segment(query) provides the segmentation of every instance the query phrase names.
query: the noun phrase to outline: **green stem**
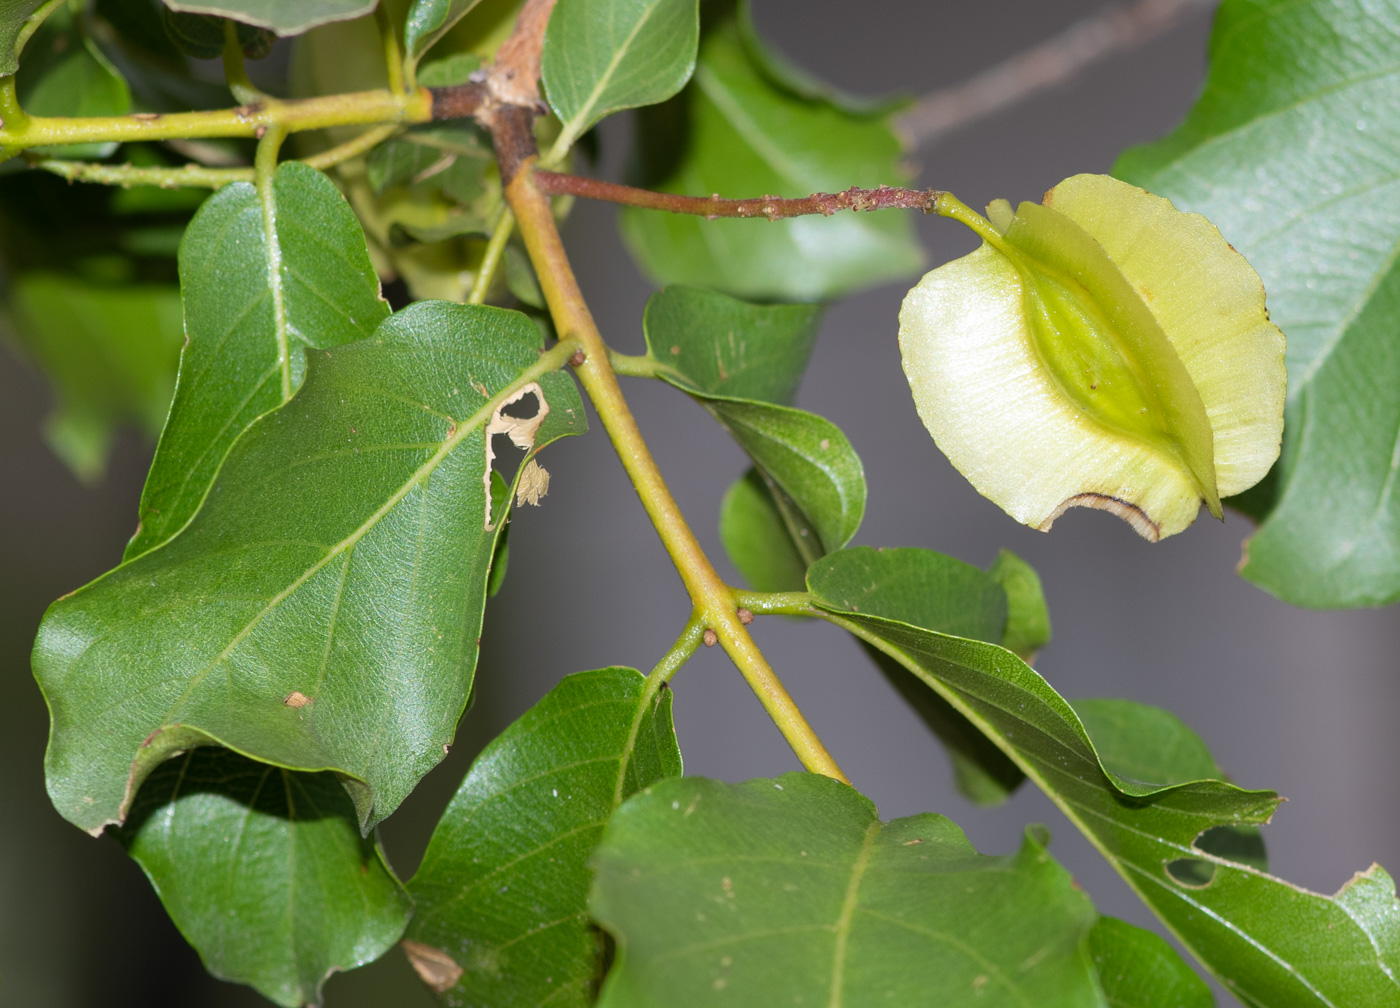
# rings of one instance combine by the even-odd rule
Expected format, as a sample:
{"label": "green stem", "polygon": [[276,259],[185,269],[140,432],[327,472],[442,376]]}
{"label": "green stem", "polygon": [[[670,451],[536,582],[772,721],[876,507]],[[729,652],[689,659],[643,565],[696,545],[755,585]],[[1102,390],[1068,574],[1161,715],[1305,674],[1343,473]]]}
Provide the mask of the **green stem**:
{"label": "green stem", "polygon": [[757,615],[813,615],[816,611],[811,593],[805,592],[753,592],[735,591],[735,598],[738,605]]}
{"label": "green stem", "polygon": [[224,39],[222,59],[226,82],[234,99],[245,106],[261,100],[266,96],[251,82],[247,75],[242,45],[239,43],[236,22],[226,19],[223,23]]}
{"label": "green stem", "polygon": [[6,112],[3,93],[5,81],[14,81],[13,77],[0,79],[0,114],[7,118],[0,132],[0,147],[18,150],[42,145],[163,140],[174,138],[256,137],[272,126],[282,126],[290,133],[336,126],[429,122],[433,115],[432,96],[425,88],[401,96],[386,89],[293,100],[267,98],[250,105],[229,109],[165,114],[136,114],[124,116],[70,117],[28,117],[17,126]]}
{"label": "green stem", "polygon": [[[700,619],[732,659],[806,769],[848,782],[757,646],[738,614],[734,592],[718,575],[688,525],[655,462],[631,412],[609,362],[609,352],[588,309],[560,239],[548,197],[534,185],[531,168],[537,157],[532,153],[516,163],[519,169],[507,174],[506,197],[516,217],[560,337],[579,340],[584,357],[575,369],[650,519],[680,575]],[[512,140],[497,133],[497,152]]]}
{"label": "green stem", "polygon": [[[217,189],[230,182],[255,180],[254,169],[239,167],[218,168],[195,164],[172,167],[124,165],[110,165],[53,158],[33,161],[30,166],[71,180],[127,187],[145,185],[167,188],[190,187]],[[394,134],[400,128],[394,124],[386,124],[365,131],[349,141],[306,158],[302,162],[319,170],[325,170],[366,151]]]}
{"label": "green stem", "polygon": [[217,189],[232,181],[252,181],[255,174],[253,168],[212,168],[197,164],[188,164],[177,167],[158,167],[129,165],[111,165],[55,159],[33,161],[31,167],[57,175],[68,180],[129,187],[134,186],[154,186],[162,188],[175,188],[184,187]]}
{"label": "green stem", "polygon": [[374,14],[383,47],[389,90],[397,94],[403,94],[412,89],[415,76],[413,68],[405,66],[397,35],[385,3],[381,3],[376,6]]}
{"label": "green stem", "polygon": [[685,662],[696,652],[703,642],[705,623],[703,614],[694,610],[689,620],[674,644],[655,666],[648,678],[659,683],[668,682]]}
{"label": "green stem", "polygon": [[[0,137],[9,128],[22,129],[31,122],[30,117],[23,110],[18,101],[16,89],[16,75],[12,74],[0,79]],[[19,149],[0,140],[0,145],[11,157]]]}
{"label": "green stem", "polygon": [[493,230],[474,281],[467,303],[474,304],[483,304],[489,292],[500,264],[503,259],[505,249],[514,230],[515,218],[507,207]]}
{"label": "green stem", "polygon": [[1004,237],[986,218],[972,210],[950,193],[942,192],[932,204],[931,212],[943,217],[958,221],[972,230],[987,243],[1000,251],[1007,252],[1007,246]]}
{"label": "green stem", "polygon": [[610,365],[616,374],[629,377],[654,378],[660,378],[666,368],[649,355],[629,355],[620,353],[609,348]]}

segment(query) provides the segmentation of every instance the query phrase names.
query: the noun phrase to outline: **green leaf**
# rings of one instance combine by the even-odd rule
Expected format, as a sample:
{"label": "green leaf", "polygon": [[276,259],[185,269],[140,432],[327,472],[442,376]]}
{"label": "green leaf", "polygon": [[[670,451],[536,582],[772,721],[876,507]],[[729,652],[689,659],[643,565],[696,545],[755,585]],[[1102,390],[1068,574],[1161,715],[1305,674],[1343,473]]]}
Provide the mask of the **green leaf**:
{"label": "green leaf", "polygon": [[413,0],[407,14],[404,30],[404,43],[409,58],[415,60],[423,54],[481,0]]}
{"label": "green leaf", "polygon": [[871,802],[847,786],[819,775],[791,774],[735,785],[699,778],[672,779],[643,790],[615,813],[594,860],[597,874],[591,905],[594,916],[618,939],[617,957],[598,1003],[605,1008],[648,1005],[841,1005],[1038,1006],[1103,1006],[1083,942],[1096,914],[1068,874],[1044,852],[1043,839],[1029,833],[1018,854],[1001,857],[980,856],[952,821],[930,813],[881,823]]}
{"label": "green leaf", "polygon": [[1089,934],[1089,950],[1108,1004],[1117,1008],[1213,1008],[1215,1001],[1209,988],[1161,937],[1112,917],[1100,917]]}
{"label": "green leaf", "polygon": [[671,692],[628,668],[608,668],[570,675],[496,739],[478,757],[436,829],[419,870],[408,885],[417,907],[410,933],[409,956],[447,970],[434,985],[453,1003],[494,1006],[591,1005],[603,967],[602,944],[586,916],[591,874],[588,862],[611,814],[624,798],[664,777],[680,775],[681,761],[671,722]]}
{"label": "green leaf", "polygon": [[[26,111],[37,116],[123,116],[131,111],[131,95],[125,79],[93,42],[76,29],[60,33],[56,24],[54,32],[45,32],[42,39],[66,42],[70,52],[46,68],[34,84],[23,89],[20,96]],[[114,142],[44,146],[34,148],[34,153],[55,157],[85,160],[101,159],[110,155],[118,145]]]}
{"label": "green leaf", "polygon": [[320,988],[330,973],[369,963],[393,946],[407,925],[412,904],[373,840],[360,837],[354,808],[333,773],[299,774],[255,762],[223,749],[202,746],[159,767],[142,787],[120,839],[151,880],[177,927],[199,953],[208,971],[222,979],[249,984],[285,1008],[320,1003]]}
{"label": "green leaf", "polygon": [[1001,646],[1015,652],[1026,662],[1032,661],[1038,651],[1050,642],[1050,610],[1040,584],[1040,576],[1033,567],[1010,550],[1004,548],[986,571],[1007,595],[1007,624],[1001,635]]}
{"label": "green leaf", "polygon": [[[506,433],[515,445],[536,449],[585,427],[583,410],[571,377],[557,371],[559,352],[542,357],[539,330],[520,312],[424,301],[390,317],[370,339],[309,353],[304,387],[289,404],[257,421],[234,445],[198,514],[180,535],[53,604],[41,626],[32,664],[54,718],[46,764],[51,798],[64,816],[91,832],[124,818],[133,792],[154,764],[207,740],[288,769],[335,770],[346,784],[366,828],[392,812],[420,777],[441,759],[469,695],[491,556],[505,514],[488,511],[492,435]],[[527,420],[503,412],[510,402]]]}
{"label": "green leaf", "polygon": [[0,4],[0,76],[15,74],[19,66],[19,54],[15,51],[19,34],[32,14],[41,6],[44,0],[3,0]]}
{"label": "green leaf", "polygon": [[648,304],[644,321],[648,351],[658,376],[693,396],[722,424],[755,462],[772,489],[783,518],[807,562],[848,542],[857,530],[864,511],[866,490],[862,465],[843,433],[827,420],[782,404],[791,401],[819,324],[822,310],[810,305],[751,305],[715,292],[672,286],[654,294]]}
{"label": "green leaf", "polygon": [[925,549],[856,547],[840,551],[840,562],[817,565],[808,571],[808,584],[825,608],[851,613],[878,611],[884,616],[953,636],[992,642],[1000,642],[1008,611],[1006,594],[989,574],[954,558]]}
{"label": "green leaf", "polygon": [[[841,552],[822,559],[809,573],[817,605],[830,611],[828,618],[905,666],[993,739],[1095,844],[1184,944],[1246,1003],[1269,1006],[1400,1005],[1400,907],[1391,878],[1378,865],[1359,873],[1335,897],[1322,896],[1203,849],[1197,838],[1218,826],[1253,826],[1267,821],[1280,800],[1273,792],[1243,790],[1213,779],[1159,787],[1119,777],[1103,766],[1075,711],[1023,662],[1001,647],[948,636],[898,620],[908,609],[906,600],[866,589],[860,613],[845,611],[839,600],[864,588],[866,569]],[[1207,880],[1173,873],[1182,861],[1211,871]]]}
{"label": "green leaf", "polygon": [[[1150,785],[1173,785],[1208,779],[1229,780],[1199,736],[1170,711],[1124,698],[1078,699],[1072,705],[1093,743],[1102,766],[1117,777]],[[1257,826],[1225,825],[1210,829],[1196,838],[1196,847],[1265,872],[1268,866],[1263,837]],[[1201,872],[1208,881],[1210,872],[1206,865],[1188,860],[1180,861],[1174,871],[1179,876]]]}
{"label": "green leaf", "polygon": [[[727,11],[717,23],[707,24],[693,81],[675,100],[638,114],[644,186],[670,192],[731,197],[804,196],[812,192],[906,182],[897,139],[883,120],[852,115],[833,104],[792,93],[772,82],[745,42],[732,5],[720,5]],[[690,283],[762,300],[821,300],[916,272],[924,261],[907,214],[889,213],[796,218],[784,221],[714,220],[630,208],[620,217],[625,240],[647,273],[662,283]]]}
{"label": "green leaf", "polygon": [[731,562],[753,589],[766,592],[804,591],[807,563],[790,531],[772,493],[758,469],[751,468],[726,491],[721,504],[719,530],[721,541]]}
{"label": "green leaf", "polygon": [[[203,204],[188,228],[179,251],[187,344],[182,356],[174,403],[142,494],[139,530],[127,547],[126,558],[135,557],[170,539],[195,515],[232,443],[257,417],[283,404],[301,384],[306,367],[304,349],[329,347],[364,338],[388,315],[358,221],[329,178],[302,164],[291,162],[279,166],[270,192],[263,194],[247,182],[227,185]],[[268,220],[276,242],[269,242]]]}
{"label": "green leaf", "polygon": [[617,111],[662,102],[677,93],[690,78],[695,66],[699,32],[698,0],[562,0],[549,19],[542,55],[542,80],[549,102],[564,127],[553,149],[566,150],[594,124]]}
{"label": "green leaf", "polygon": [[647,303],[644,324],[649,355],[665,368],[662,376],[690,392],[791,406],[794,401],[802,373],[811,354],[824,312],[821,307],[809,305],[755,305],[712,291],[676,286],[657,291]]}
{"label": "green leaf", "polygon": [[9,296],[15,341],[38,365],[54,386],[57,404],[45,427],[50,444],[81,479],[94,480],[102,474],[115,426],[130,422],[150,438],[158,434],[169,405],[182,335],[179,293],[172,285],[98,283],[54,272],[19,273],[11,282]]}
{"label": "green leaf", "polygon": [[1039,575],[1030,565],[1009,550],[1002,549],[988,571],[992,579],[1002,586],[1007,599],[1007,618],[1000,643],[1029,663],[1037,651],[1049,643],[1051,636],[1050,618]]}
{"label": "green leaf", "polygon": [[[906,621],[948,634],[999,643],[1008,623],[1008,597],[993,576],[949,556],[918,548],[880,549],[861,547],[842,551],[843,565],[839,579],[825,565],[812,568],[807,575],[812,587],[829,602],[853,613],[867,610],[866,595],[873,590],[879,602]],[[959,792],[981,806],[1003,802],[1025,779],[1020,769],[957,710],[894,661],[874,648],[866,647],[879,668],[946,748]]]}
{"label": "green leaf", "polygon": [[164,0],[167,7],[174,11],[225,17],[241,23],[268,29],[280,36],[296,35],[323,24],[353,19],[369,13],[374,9],[377,0],[216,0],[212,2],[192,2],[188,0]]}
{"label": "green leaf", "polygon": [[1271,316],[1288,336],[1289,401],[1282,458],[1275,468],[1272,491],[1255,493],[1250,509],[1263,512],[1265,521],[1248,543],[1242,575],[1289,602],[1318,607],[1378,605],[1400,599],[1400,498],[1392,493],[1400,415],[1400,352],[1393,337],[1399,318],[1400,269],[1393,252],[1400,235],[1400,206],[1394,198],[1393,152],[1400,143],[1400,113],[1393,99],[1400,79],[1400,12],[1394,5],[1345,0],[1323,4],[1299,4],[1281,0],[1225,0],[1216,19],[1206,90],[1183,125],[1163,141],[1125,153],[1114,172],[1172,200],[1180,208],[1205,213],[1257,269],[1267,287]]}

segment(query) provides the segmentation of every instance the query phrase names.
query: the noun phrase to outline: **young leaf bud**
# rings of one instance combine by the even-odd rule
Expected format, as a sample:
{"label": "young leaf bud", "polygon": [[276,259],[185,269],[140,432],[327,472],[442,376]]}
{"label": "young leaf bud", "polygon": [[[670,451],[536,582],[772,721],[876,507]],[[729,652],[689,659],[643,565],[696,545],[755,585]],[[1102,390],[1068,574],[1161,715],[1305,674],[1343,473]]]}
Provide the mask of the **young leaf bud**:
{"label": "young leaf bud", "polygon": [[1168,201],[1105,175],[1068,178],[1046,194],[1042,204],[994,202],[984,219],[951,197],[941,197],[936,210],[967,225],[985,239],[978,251],[930,272],[906,297],[900,316],[900,340],[905,369],[920,417],[948,458],[979,491],[1023,523],[1045,530],[1070,506],[1091,506],[1117,513],[1150,541],[1179,532],[1193,521],[1202,502],[1219,518],[1220,498],[1241,492],[1261,480],[1279,453],[1286,382],[1283,335],[1268,319],[1259,276],[1203,216],[1177,211]]}

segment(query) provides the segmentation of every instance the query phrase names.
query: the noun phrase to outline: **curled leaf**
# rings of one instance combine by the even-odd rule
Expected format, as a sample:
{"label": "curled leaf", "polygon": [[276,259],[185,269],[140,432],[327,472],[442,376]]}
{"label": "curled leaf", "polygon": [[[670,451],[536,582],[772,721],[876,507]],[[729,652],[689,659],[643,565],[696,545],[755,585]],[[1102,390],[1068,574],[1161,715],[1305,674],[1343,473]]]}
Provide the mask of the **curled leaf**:
{"label": "curled leaf", "polygon": [[1019,521],[1046,530],[1071,505],[1097,507],[1119,514],[1149,541],[1179,532],[1193,521],[1202,501],[1218,518],[1221,498],[1244,491],[1264,476],[1279,452],[1285,384],[1283,334],[1269,321],[1259,276],[1203,216],[1179,212],[1166,200],[1106,176],[1077,175],[1052,188],[1041,204],[994,202],[983,219],[949,196],[939,201],[938,211],[968,225],[985,239],[978,251],[928,273],[903,301],[900,336],[904,365],[920,416],[945,454],[973,485]]}

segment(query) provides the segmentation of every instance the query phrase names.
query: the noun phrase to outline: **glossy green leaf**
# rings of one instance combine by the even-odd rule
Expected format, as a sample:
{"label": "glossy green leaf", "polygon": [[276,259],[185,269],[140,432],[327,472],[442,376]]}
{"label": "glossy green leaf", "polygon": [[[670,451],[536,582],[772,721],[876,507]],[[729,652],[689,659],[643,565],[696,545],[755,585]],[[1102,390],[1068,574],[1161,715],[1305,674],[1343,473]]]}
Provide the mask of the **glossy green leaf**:
{"label": "glossy green leaf", "polygon": [[815,305],[751,304],[717,292],[675,285],[655,293],[647,304],[644,324],[649,355],[665,368],[663,376],[684,389],[708,395],[786,405],[793,404],[800,379],[812,351],[824,312]]}
{"label": "glossy green leaf", "polygon": [[[740,29],[733,5],[719,4],[720,18],[707,24],[693,81],[676,99],[638,114],[644,185],[670,192],[731,197],[804,196],[814,192],[906,182],[897,140],[883,120],[851,114],[830,103],[794,94],[767,77]],[[908,214],[886,212],[797,218],[785,221],[704,219],[629,208],[621,217],[624,238],[644,269],[661,283],[693,283],[756,299],[809,301],[825,299],[918,271],[923,261]]]}
{"label": "glossy green leaf", "polygon": [[752,467],[728,489],[721,503],[719,523],[720,540],[731,562],[753,589],[768,592],[802,591],[805,587],[805,574],[808,564],[786,524],[772,492],[759,471]]}
{"label": "glossy green leaf", "polygon": [[623,799],[660,779],[681,774],[681,759],[671,723],[671,691],[649,687],[641,673],[625,667],[571,674],[497,738],[478,757],[436,829],[419,870],[408,885],[417,907],[410,933],[409,955],[418,962],[457,968],[458,978],[444,989],[449,1003],[509,1006],[592,1005],[603,967],[601,938],[586,916],[591,874],[588,862],[610,816]]}
{"label": "glossy green leaf", "polygon": [[103,473],[115,426],[130,422],[152,439],[159,431],[169,407],[182,336],[180,296],[173,285],[102,284],[55,272],[20,273],[10,282],[9,299],[13,335],[22,352],[36,362],[55,388],[56,408],[46,422],[45,434],[51,446],[80,478],[93,481]]}
{"label": "glossy green leaf", "polygon": [[1110,917],[1100,917],[1089,933],[1089,950],[1108,1004],[1114,1008],[1213,1008],[1215,1001],[1209,988],[1160,936]]}
{"label": "glossy green leaf", "polygon": [[320,988],[331,972],[350,969],[377,959],[398,940],[409,920],[411,902],[372,839],[361,838],[353,805],[334,775],[295,773],[258,763],[223,749],[202,746],[159,767],[142,787],[120,839],[151,880],[173,920],[215,977],[252,985],[271,1000],[287,1008],[320,1003]]}
{"label": "glossy green leaf", "polygon": [[481,0],[413,0],[407,14],[404,29],[404,43],[409,57],[416,60],[468,13]]}
{"label": "glossy green leaf", "polygon": [[[954,558],[928,550],[913,548],[881,549],[862,547],[842,551],[853,577],[833,583],[827,579],[825,566],[810,571],[815,591],[827,590],[827,600],[853,612],[866,610],[865,594],[873,590],[883,604],[893,598],[903,620],[948,634],[996,643],[1001,642],[1009,621],[1008,596],[993,576]],[[1024,780],[1023,772],[967,718],[892,659],[877,650],[866,647],[879,668],[940,741],[948,754],[958,791],[980,806],[1002,803]]]}
{"label": "glossy green leaf", "polygon": [[268,29],[281,36],[296,35],[322,24],[353,19],[369,13],[374,9],[377,0],[214,0],[208,3],[197,0],[164,0],[167,7],[174,11],[225,17],[241,23]]}
{"label": "glossy green leaf", "polygon": [[[1229,780],[1199,736],[1170,711],[1126,699],[1103,698],[1075,700],[1073,707],[1093,743],[1099,759],[1106,770],[1120,778],[1150,785],[1172,785],[1207,779]],[[1260,828],[1248,825],[1221,825],[1208,830],[1197,838],[1195,845],[1200,849],[1267,872],[1267,857]],[[1208,866],[1185,859],[1173,871],[1180,877],[1197,874],[1209,878]]]}
{"label": "glossy green leaf", "polygon": [[194,516],[231,444],[256,418],[286,401],[304,379],[307,349],[329,347],[367,337],[388,314],[358,221],[328,177],[300,163],[280,165],[270,192],[262,194],[247,182],[226,186],[203,204],[188,228],[179,252],[186,344],[174,401],[142,494],[139,529],[125,552],[129,559],[167,541]]}
{"label": "glossy green leaf", "polygon": [[1350,0],[1301,5],[1283,0],[1225,0],[1216,20],[1206,89],[1185,123],[1165,140],[1124,154],[1114,172],[1212,220],[1258,271],[1266,286],[1272,319],[1287,333],[1288,407],[1283,451],[1270,488],[1251,495],[1249,507],[1265,520],[1248,544],[1242,575],[1288,601],[1315,607],[1375,605],[1400,599],[1400,498],[1393,493],[1400,411],[1400,353],[1393,335],[1399,319],[1400,270],[1393,255],[1400,229],[1392,165],[1400,139],[1400,8]]}
{"label": "glossy green leaf", "polygon": [[1048,644],[1051,638],[1050,618],[1039,575],[1031,566],[1011,551],[1002,549],[987,573],[1005,590],[1007,604],[1007,618],[1000,643],[1029,663],[1038,650]]}
{"label": "glossy green leaf", "polygon": [[[389,318],[370,339],[311,353],[303,388],[289,404],[257,421],[234,445],[198,514],[180,535],[53,604],[41,626],[32,664],[54,718],[46,764],[51,799],[66,818],[93,832],[124,818],[135,787],[162,759],[207,739],[288,769],[337,770],[368,827],[393,811],[421,776],[441,759],[469,695],[491,555],[505,515],[488,510],[492,435],[507,434],[514,445],[536,449],[585,427],[584,413],[571,377],[550,368],[560,355],[540,357],[540,333],[524,314],[491,308],[423,301]],[[511,401],[524,420],[503,412]]]}
{"label": "glossy green leaf", "polygon": [[661,102],[679,92],[694,71],[699,34],[698,0],[561,0],[550,17],[542,54],[542,81],[549,103],[564,125],[555,149],[566,150],[597,121],[620,110]]}
{"label": "glossy green leaf", "polygon": [[14,74],[19,66],[19,54],[15,51],[19,34],[32,14],[41,6],[44,0],[0,0],[0,76]]}
{"label": "glossy green leaf", "polygon": [[[46,24],[39,40],[49,44],[61,43],[68,51],[54,62],[44,67],[41,74],[31,86],[23,75],[18,81],[26,86],[20,89],[20,98],[27,112],[43,116],[108,116],[125,115],[131,111],[131,95],[126,81],[96,45],[74,26],[63,32],[61,19],[52,19],[53,25]],[[77,159],[101,159],[114,152],[118,144],[110,142],[36,147],[35,153],[57,157]]]}
{"label": "glossy green leaf", "polygon": [[721,423],[752,458],[771,487],[783,518],[807,562],[850,541],[863,517],[866,490],[862,465],[843,433],[827,420],[783,404],[791,401],[820,322],[821,309],[803,305],[751,305],[715,292],[676,286],[655,293],[648,304],[644,321],[648,351],[658,376],[691,394]]}
{"label": "glossy green leaf", "polygon": [[1103,1004],[1083,943],[1096,914],[1070,877],[1045,851],[1042,838],[1030,833],[1017,854],[997,858],[978,854],[954,822],[930,813],[881,823],[871,802],[847,786],[818,775],[791,774],[733,785],[701,778],[672,779],[646,789],[623,805],[611,820],[595,859],[597,878],[591,903],[593,914],[617,939],[617,956],[598,1003],[604,1007],[718,1005],[866,1005],[1023,1006],[1090,1008]]}
{"label": "glossy green leaf", "polygon": [[[1192,952],[1248,1004],[1294,1008],[1305,1005],[1400,1005],[1400,907],[1391,878],[1377,865],[1359,874],[1333,897],[1310,892],[1236,861],[1206,852],[1196,838],[1219,826],[1255,826],[1268,820],[1280,800],[1270,791],[1246,791],[1217,780],[1200,780],[1163,787],[1119,777],[1103,766],[1075,711],[1030,668],[1002,647],[943,635],[899,620],[910,609],[906,598],[865,589],[866,568],[843,552],[824,558],[808,573],[817,605],[830,611],[829,618],[899,662],[992,738],[1095,844]],[[1173,871],[1181,861],[1208,869],[1209,879],[1181,881]],[[840,600],[863,590],[862,611],[852,614]]]}

